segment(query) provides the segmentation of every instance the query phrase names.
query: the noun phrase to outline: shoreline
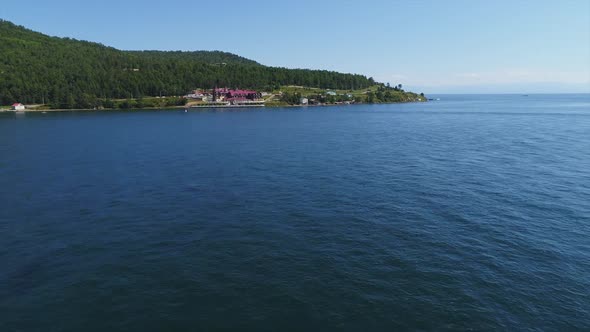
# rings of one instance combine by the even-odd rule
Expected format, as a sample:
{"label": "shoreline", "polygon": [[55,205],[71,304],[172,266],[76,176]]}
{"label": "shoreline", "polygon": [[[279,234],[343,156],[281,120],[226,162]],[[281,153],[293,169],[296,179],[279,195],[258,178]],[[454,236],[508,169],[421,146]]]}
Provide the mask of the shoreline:
{"label": "shoreline", "polygon": [[28,113],[59,112],[89,112],[93,111],[100,112],[125,111],[141,111],[145,110],[156,111],[190,110],[205,110],[228,109],[237,109],[241,110],[246,109],[287,108],[305,108],[328,107],[341,106],[370,105],[385,105],[396,104],[419,103],[429,102],[425,101],[390,102],[388,103],[365,103],[343,104],[333,104],[311,105],[269,105],[253,107],[201,107],[179,106],[160,107],[142,108],[132,108],[128,109],[114,108],[92,109],[26,109],[23,111],[17,111],[8,109],[4,110],[0,110],[0,113],[13,113],[17,114]]}

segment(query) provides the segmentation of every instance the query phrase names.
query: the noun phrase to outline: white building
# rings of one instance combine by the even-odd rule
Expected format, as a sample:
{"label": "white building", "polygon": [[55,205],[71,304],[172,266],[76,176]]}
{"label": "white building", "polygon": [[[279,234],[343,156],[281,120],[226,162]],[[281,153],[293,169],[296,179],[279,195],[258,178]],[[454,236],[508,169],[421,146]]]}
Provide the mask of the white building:
{"label": "white building", "polygon": [[303,105],[308,105],[309,101],[308,98],[301,98],[300,100],[300,104]]}
{"label": "white building", "polygon": [[199,90],[195,90],[193,91],[184,97],[191,99],[201,99],[206,95],[201,91]]}
{"label": "white building", "polygon": [[20,103],[16,103],[12,105],[12,110],[19,111],[21,111],[25,110],[25,106],[22,104]]}

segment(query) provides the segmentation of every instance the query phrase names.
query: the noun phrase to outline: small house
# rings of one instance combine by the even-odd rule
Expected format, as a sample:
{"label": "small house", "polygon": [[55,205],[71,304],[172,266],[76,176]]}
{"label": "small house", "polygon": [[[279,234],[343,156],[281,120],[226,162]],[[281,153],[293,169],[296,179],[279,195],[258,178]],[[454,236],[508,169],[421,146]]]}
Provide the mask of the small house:
{"label": "small house", "polygon": [[14,103],[12,106],[12,110],[18,111],[22,111],[25,110],[25,106],[23,104],[19,103]]}
{"label": "small house", "polygon": [[201,91],[199,90],[195,90],[193,91],[184,97],[191,99],[201,99],[206,95]]}
{"label": "small house", "polygon": [[332,96],[336,96],[337,94],[336,92],[332,91],[327,91],[326,94]]}

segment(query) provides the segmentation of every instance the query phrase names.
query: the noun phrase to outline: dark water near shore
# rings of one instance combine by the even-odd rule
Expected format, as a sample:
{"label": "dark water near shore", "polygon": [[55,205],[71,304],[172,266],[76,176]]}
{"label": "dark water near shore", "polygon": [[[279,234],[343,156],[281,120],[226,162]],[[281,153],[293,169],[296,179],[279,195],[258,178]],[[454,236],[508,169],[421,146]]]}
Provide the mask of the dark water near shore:
{"label": "dark water near shore", "polygon": [[388,331],[393,329],[422,330],[590,330],[590,95],[519,96],[443,96],[441,101],[419,104],[225,111],[73,112],[17,115],[0,113],[0,331],[60,331],[315,330]]}

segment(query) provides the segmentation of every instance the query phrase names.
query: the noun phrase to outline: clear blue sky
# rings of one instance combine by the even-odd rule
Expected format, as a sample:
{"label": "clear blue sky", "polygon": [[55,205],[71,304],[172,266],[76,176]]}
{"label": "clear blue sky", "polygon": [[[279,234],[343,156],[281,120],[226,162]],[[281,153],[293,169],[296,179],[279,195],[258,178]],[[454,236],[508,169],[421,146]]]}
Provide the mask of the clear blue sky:
{"label": "clear blue sky", "polygon": [[301,68],[317,68],[365,74],[383,82],[401,83],[409,89],[428,93],[463,92],[473,93],[570,92],[590,92],[590,0],[518,0],[470,1],[466,0],[428,1],[369,0],[365,2],[343,0],[255,1],[186,1],[180,0],[156,1],[116,0],[86,1],[4,0],[0,6],[0,17],[50,35],[70,37],[98,42],[121,49],[198,50],[221,50],[239,54],[267,65]]}

